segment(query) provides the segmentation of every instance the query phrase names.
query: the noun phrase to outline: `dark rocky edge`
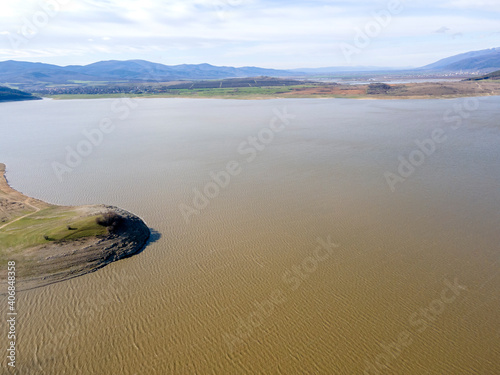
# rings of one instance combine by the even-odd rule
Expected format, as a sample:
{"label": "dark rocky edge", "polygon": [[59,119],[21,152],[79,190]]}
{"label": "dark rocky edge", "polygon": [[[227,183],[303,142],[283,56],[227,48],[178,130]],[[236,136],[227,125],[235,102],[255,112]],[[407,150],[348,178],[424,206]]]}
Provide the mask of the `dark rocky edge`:
{"label": "dark rocky edge", "polygon": [[56,242],[35,248],[36,255],[35,266],[24,270],[19,263],[21,277],[18,281],[17,290],[27,290],[55,283],[94,272],[113,262],[130,257],[139,253],[144,249],[150,237],[150,230],[143,220],[131,213],[118,207],[103,205],[96,206],[82,206],[89,216],[110,213],[115,213],[122,219],[118,227],[105,236],[88,238],[64,242]]}

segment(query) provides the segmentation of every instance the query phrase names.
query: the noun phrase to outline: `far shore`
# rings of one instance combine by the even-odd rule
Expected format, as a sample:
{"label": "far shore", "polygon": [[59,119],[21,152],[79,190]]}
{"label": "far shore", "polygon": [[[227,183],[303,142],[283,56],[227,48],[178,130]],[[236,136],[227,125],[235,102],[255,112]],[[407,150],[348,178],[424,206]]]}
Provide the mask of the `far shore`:
{"label": "far shore", "polygon": [[258,87],[241,90],[237,88],[227,89],[201,89],[183,90],[178,92],[158,93],[146,93],[142,94],[130,93],[102,94],[74,94],[44,95],[44,98],[59,100],[80,99],[120,98],[124,97],[137,98],[180,98],[203,99],[229,99],[252,100],[316,98],[325,99],[337,98],[352,99],[381,99],[385,100],[398,99],[445,99],[467,97],[494,96],[500,95],[500,80],[483,81],[451,81],[396,84],[358,84],[354,85],[338,84],[321,84],[284,87],[271,87],[263,89]]}

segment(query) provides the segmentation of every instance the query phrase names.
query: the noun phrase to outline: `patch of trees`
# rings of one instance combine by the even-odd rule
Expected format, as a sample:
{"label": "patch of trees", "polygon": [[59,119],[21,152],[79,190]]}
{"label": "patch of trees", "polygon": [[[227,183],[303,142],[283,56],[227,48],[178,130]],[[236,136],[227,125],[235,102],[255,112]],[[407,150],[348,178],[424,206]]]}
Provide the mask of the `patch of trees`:
{"label": "patch of trees", "polygon": [[389,85],[384,83],[373,83],[369,85],[367,90],[367,94],[371,95],[375,95],[386,94],[393,88]]}
{"label": "patch of trees", "polygon": [[492,72],[483,76],[474,78],[470,78],[466,80],[472,81],[489,80],[500,80],[500,70],[498,71]]}
{"label": "patch of trees", "polygon": [[34,100],[41,99],[29,93],[18,90],[0,86],[0,102],[15,101],[30,100]]}
{"label": "patch of trees", "polygon": [[111,233],[116,232],[117,229],[122,225],[124,221],[123,217],[114,212],[108,212],[104,214],[103,215],[96,218],[96,222],[98,225],[106,227]]}

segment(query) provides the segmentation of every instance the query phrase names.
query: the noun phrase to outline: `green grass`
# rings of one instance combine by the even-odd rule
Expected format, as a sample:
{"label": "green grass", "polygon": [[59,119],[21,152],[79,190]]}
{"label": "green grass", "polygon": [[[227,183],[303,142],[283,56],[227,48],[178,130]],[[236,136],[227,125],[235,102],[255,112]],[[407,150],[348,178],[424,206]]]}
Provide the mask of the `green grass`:
{"label": "green grass", "polygon": [[[9,249],[16,252],[35,246],[46,244],[56,241],[73,240],[85,237],[93,237],[107,234],[107,229],[101,226],[96,223],[96,216],[86,217],[82,218],[80,213],[73,209],[57,207],[52,207],[42,210],[11,224],[0,230],[0,249]],[[48,236],[49,240],[45,240],[44,236]],[[1,251],[0,256],[6,255]],[[68,224],[72,229],[68,229]]]}
{"label": "green grass", "polygon": [[283,86],[261,87],[220,88],[183,89],[170,89],[169,92],[162,93],[126,94],[122,93],[118,94],[69,94],[55,95],[47,96],[56,99],[88,99],[111,98],[131,97],[156,98],[174,98],[178,97],[199,98],[241,98],[264,97],[274,97],[284,93],[292,92],[297,88],[303,88],[314,87],[307,85],[300,85],[298,86]]}
{"label": "green grass", "polygon": [[[12,215],[9,219],[4,222],[1,222],[0,220],[0,226],[6,225],[8,223],[18,218],[35,212],[33,209],[29,209],[27,208],[21,211],[17,211],[14,213]],[[1,248],[1,241],[0,243],[0,250]],[[0,232],[1,234],[1,230],[0,228]]]}

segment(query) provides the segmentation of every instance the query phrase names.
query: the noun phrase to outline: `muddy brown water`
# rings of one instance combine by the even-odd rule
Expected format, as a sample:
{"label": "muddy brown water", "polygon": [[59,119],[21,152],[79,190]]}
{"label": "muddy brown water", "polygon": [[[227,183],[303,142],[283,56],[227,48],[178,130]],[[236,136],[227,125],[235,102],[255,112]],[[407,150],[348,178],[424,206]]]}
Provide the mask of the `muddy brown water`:
{"label": "muddy brown water", "polygon": [[[9,183],[23,193],[52,203],[80,205],[104,203],[121,207],[142,217],[158,234],[142,253],[91,274],[17,295],[18,329],[16,370],[5,373],[28,374],[379,374],[500,374],[500,247],[500,152],[500,97],[478,99],[377,101],[291,99],[256,101],[167,99],[45,101],[0,104],[0,161],[6,163]],[[0,347],[7,351],[7,326],[2,323]],[[7,300],[0,298],[1,320],[6,321]],[[3,372],[8,360],[2,357]],[[222,187],[212,184],[214,176]]]}

